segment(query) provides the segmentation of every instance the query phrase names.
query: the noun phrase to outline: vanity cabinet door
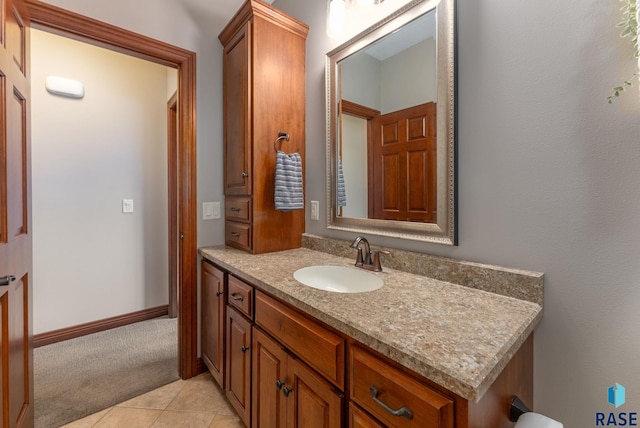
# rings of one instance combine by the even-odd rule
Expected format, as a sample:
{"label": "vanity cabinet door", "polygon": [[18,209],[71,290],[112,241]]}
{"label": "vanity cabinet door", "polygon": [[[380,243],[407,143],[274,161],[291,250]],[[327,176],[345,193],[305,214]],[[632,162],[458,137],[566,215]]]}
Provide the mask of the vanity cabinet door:
{"label": "vanity cabinet door", "polygon": [[335,389],[325,380],[299,360],[288,357],[288,371],[292,383],[286,385],[292,390],[286,398],[287,402],[288,428],[331,428],[340,427],[342,422],[343,394]]}
{"label": "vanity cabinet door", "polygon": [[251,409],[250,405],[251,391],[251,358],[252,352],[251,345],[251,323],[232,307],[227,307],[226,334],[227,359],[226,363],[226,378],[227,382],[226,395],[232,405],[238,413],[245,425],[250,426],[250,421]]}
{"label": "vanity cabinet door", "polygon": [[254,327],[253,334],[253,361],[252,428],[268,427],[273,428],[284,428],[286,423],[286,397],[282,390],[289,381],[286,370],[287,355],[282,346],[258,329]]}
{"label": "vanity cabinet door", "polygon": [[202,261],[201,268],[201,286],[202,290],[201,303],[201,333],[202,355],[204,363],[220,386],[224,389],[224,349],[225,327],[225,300],[224,295],[225,273],[206,261]]}

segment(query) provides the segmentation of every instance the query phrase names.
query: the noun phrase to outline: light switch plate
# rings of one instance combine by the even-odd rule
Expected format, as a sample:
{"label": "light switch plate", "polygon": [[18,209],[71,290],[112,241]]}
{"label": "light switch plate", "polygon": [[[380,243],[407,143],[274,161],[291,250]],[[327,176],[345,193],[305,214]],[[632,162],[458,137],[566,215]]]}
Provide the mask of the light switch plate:
{"label": "light switch plate", "polygon": [[133,213],[134,211],[134,204],[133,199],[123,199],[122,202],[122,212],[125,213]]}
{"label": "light switch plate", "polygon": [[220,201],[216,201],[212,203],[213,205],[213,219],[220,219],[221,217],[221,208]]}
{"label": "light switch plate", "polygon": [[203,220],[209,220],[214,219],[214,203],[212,202],[203,202]]}
{"label": "light switch plate", "polygon": [[310,214],[311,220],[319,220],[319,202],[317,201],[311,201],[311,212]]}

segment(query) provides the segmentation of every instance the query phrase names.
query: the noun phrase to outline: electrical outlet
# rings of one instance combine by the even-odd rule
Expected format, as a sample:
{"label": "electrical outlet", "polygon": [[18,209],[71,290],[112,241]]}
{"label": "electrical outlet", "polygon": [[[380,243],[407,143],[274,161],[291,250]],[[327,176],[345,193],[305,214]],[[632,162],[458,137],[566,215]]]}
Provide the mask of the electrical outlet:
{"label": "electrical outlet", "polygon": [[319,202],[317,201],[311,201],[311,210],[310,217],[311,215],[311,220],[319,220]]}

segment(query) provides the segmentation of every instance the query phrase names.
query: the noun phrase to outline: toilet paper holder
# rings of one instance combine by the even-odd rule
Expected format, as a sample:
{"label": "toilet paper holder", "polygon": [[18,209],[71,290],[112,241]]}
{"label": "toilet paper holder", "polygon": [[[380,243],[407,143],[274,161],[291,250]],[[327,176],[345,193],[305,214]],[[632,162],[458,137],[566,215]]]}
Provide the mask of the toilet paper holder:
{"label": "toilet paper holder", "polygon": [[522,414],[527,413],[531,411],[522,401],[518,396],[513,396],[510,407],[509,418],[510,422],[517,422],[519,418]]}

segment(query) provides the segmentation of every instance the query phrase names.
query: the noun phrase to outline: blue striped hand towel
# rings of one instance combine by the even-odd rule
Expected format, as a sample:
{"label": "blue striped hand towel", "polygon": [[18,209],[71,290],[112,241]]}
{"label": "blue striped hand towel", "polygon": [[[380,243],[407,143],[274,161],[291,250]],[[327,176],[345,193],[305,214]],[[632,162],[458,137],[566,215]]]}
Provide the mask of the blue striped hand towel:
{"label": "blue striped hand towel", "polygon": [[297,153],[287,154],[281,151],[277,151],[275,173],[275,210],[286,211],[300,209],[304,209],[303,187],[302,164],[301,156]]}
{"label": "blue striped hand towel", "polygon": [[338,161],[338,167],[337,190],[337,207],[345,207],[347,203],[346,200],[346,192],[344,176],[342,164],[342,160],[340,158]]}

